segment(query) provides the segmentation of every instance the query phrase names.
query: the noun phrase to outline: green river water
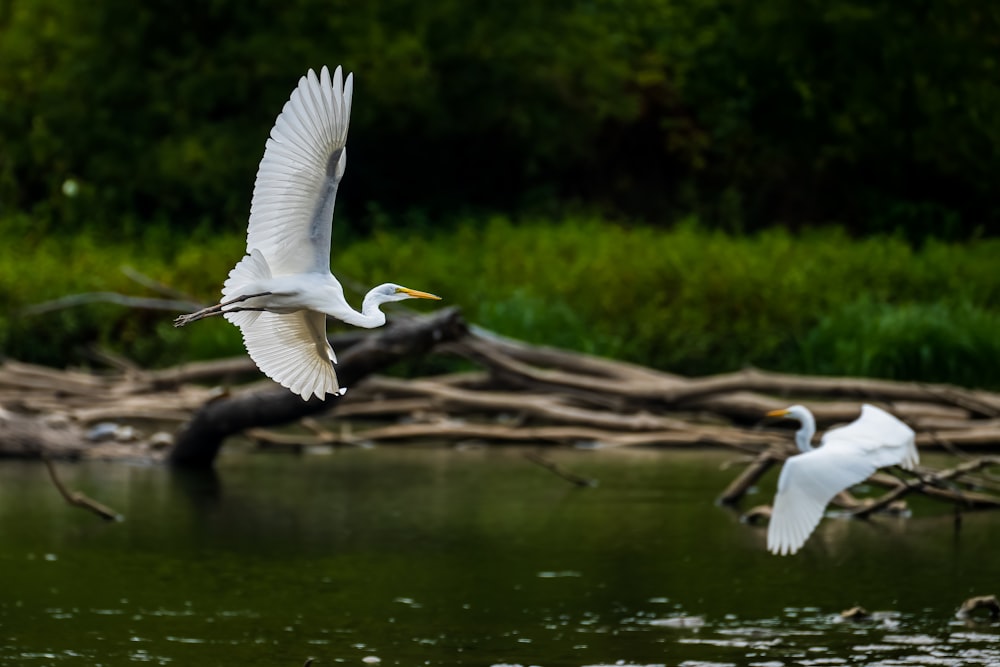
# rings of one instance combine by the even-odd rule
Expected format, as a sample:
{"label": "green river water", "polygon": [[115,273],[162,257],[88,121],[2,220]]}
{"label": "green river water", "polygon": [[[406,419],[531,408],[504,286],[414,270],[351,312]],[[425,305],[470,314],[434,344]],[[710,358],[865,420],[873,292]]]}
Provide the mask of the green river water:
{"label": "green river water", "polygon": [[[522,457],[525,450],[424,448],[400,446],[305,455],[226,452],[213,475],[180,475],[162,467],[98,462],[58,465],[65,483],[123,512],[125,521],[111,524],[63,503],[38,462],[0,462],[0,666],[70,665],[299,666],[310,656],[322,665],[681,665],[688,667],[723,665],[1000,665],[1000,625],[956,620],[955,609],[967,596],[1000,592],[1000,513],[965,514],[958,529],[950,507],[918,498],[910,519],[882,517],[869,521],[826,519],[797,556],[775,557],[764,551],[765,529],[741,524],[734,512],[713,503],[735,472],[727,452],[603,451],[548,450],[545,454],[568,470],[598,480],[596,488],[577,488]],[[840,622],[839,611],[858,604],[881,613],[869,623]],[[747,504],[768,503],[777,472],[771,472]]]}

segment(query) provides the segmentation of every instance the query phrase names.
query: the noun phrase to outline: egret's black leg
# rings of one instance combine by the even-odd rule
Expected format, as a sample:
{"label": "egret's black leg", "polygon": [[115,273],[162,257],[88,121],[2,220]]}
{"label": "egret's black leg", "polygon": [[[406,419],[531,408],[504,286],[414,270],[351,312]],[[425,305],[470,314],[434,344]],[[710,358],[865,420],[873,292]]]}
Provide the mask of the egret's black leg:
{"label": "egret's black leg", "polygon": [[241,296],[189,314],[179,316],[174,321],[174,326],[179,327],[184,326],[192,322],[208,317],[222,314],[225,312],[235,312],[252,310],[255,311],[263,311],[263,308],[232,308],[225,310],[228,306],[258,297],[270,295],[271,291],[262,293]]}

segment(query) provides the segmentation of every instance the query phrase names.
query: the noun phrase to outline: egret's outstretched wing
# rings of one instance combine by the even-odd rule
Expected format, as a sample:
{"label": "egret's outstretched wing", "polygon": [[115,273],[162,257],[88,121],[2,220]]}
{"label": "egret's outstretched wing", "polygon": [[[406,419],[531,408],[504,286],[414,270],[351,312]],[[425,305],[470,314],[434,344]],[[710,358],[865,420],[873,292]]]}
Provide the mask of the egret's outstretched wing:
{"label": "egret's outstretched wing", "polygon": [[263,254],[274,276],[311,271],[329,271],[331,225],[338,184],[346,165],[346,145],[353,87],[352,74],[343,81],[341,67],[337,67],[332,78],[324,65],[318,78],[312,69],[299,82],[275,122],[256,176],[248,228],[247,253],[258,248]]}
{"label": "egret's outstretched wing", "polygon": [[879,467],[859,449],[845,441],[838,441],[809,452],[790,457],[785,463],[780,475],[768,530],[768,550],[774,553],[782,555],[795,553],[804,543],[821,519],[826,506],[837,493],[868,478]]}
{"label": "egret's outstretched wing", "polygon": [[823,437],[821,448],[788,459],[781,472],[768,532],[768,550],[778,554],[794,553],[802,546],[821,518],[827,504],[839,492],[865,480],[878,468],[898,464],[910,469],[919,462],[912,429],[892,415],[874,406],[865,404],[858,419],[845,426],[828,431]]}
{"label": "egret's outstretched wing", "polygon": [[290,314],[280,314],[268,312],[254,313],[255,317],[240,326],[246,348],[254,362],[266,375],[306,400],[313,395],[323,399],[327,393],[343,393],[339,386],[334,367],[335,357],[326,337],[326,315],[312,311],[300,311]]}
{"label": "egret's outstretched wing", "polygon": [[868,404],[863,404],[860,417],[846,426],[829,430],[821,440],[823,447],[836,442],[848,442],[861,449],[866,457],[877,467],[896,465],[911,469],[919,463],[919,457],[915,444],[915,433],[911,428],[894,416],[879,408]]}

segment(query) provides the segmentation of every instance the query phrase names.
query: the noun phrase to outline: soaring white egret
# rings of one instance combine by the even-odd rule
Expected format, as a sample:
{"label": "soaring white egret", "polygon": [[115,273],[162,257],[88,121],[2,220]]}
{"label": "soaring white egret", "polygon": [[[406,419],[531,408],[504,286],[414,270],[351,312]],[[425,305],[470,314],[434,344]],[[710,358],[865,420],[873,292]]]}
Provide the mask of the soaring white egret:
{"label": "soaring white egret", "polygon": [[801,404],[767,413],[767,417],[786,417],[800,421],[802,425],[795,435],[796,444],[803,453],[788,458],[781,471],[768,530],[768,549],[773,553],[782,555],[795,553],[804,543],[819,522],[826,506],[837,493],[866,479],[879,468],[898,464],[910,470],[919,462],[913,430],[894,416],[877,407],[865,404],[858,419],[842,427],[829,430],[822,438],[820,449],[813,448],[811,441],[816,429],[814,416]]}
{"label": "soaring white egret", "polygon": [[344,296],[343,287],[330,271],[331,230],[336,194],[346,166],[346,145],[353,89],[353,74],[344,79],[339,65],[332,75],[324,65],[318,77],[312,69],[302,77],[275,122],[258,169],[251,204],[245,256],[233,267],[222,289],[223,299],[216,305],[175,319],[175,327],[219,313],[240,329],[249,355],[264,373],[304,399],[342,393],[333,365],[337,361],[326,335],[327,316],[364,328],[380,327],[387,320],[378,307],[383,303],[413,298],[440,299],[435,295],[388,283],[373,288],[363,299],[361,313],[351,308]]}

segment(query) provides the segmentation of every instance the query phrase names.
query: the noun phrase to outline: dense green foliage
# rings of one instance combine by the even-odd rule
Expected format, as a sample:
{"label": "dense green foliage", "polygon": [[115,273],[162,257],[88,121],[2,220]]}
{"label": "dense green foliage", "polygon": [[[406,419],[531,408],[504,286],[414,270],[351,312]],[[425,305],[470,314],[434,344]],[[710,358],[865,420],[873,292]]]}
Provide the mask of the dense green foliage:
{"label": "dense green foliage", "polygon": [[189,231],[205,221],[222,228],[246,216],[248,195],[267,130],[298,76],[311,66],[342,63],[359,77],[351,135],[351,163],[340,209],[356,227],[381,210],[407,225],[476,210],[560,212],[568,202],[657,221],[693,213],[706,223],[737,232],[780,222],[840,221],[855,230],[905,230],[911,238],[961,236],[998,222],[994,175],[1000,172],[1000,5],[982,0],[930,0],[908,4],[883,0],[758,0],[579,0],[572,2],[519,2],[290,0],[280,3],[256,0],[67,2],[63,0],[5,0],[0,6],[0,131],[0,205],[64,225],[85,223],[115,230],[126,220],[162,220]]}
{"label": "dense green foliage", "polygon": [[[135,293],[142,289],[118,269],[125,264],[209,302],[240,252],[252,183],[268,128],[298,77],[309,67],[340,63],[357,74],[347,177],[338,202],[339,272],[366,284],[391,280],[439,292],[478,323],[527,340],[590,350],[688,373],[720,371],[748,364],[798,371],[868,374],[999,386],[997,242],[989,239],[1000,216],[993,185],[1000,168],[1000,5],[979,0],[868,1],[596,0],[521,2],[287,0],[144,1],[0,0],[0,242],[0,347],[14,357],[57,364],[80,359],[89,344],[112,347],[151,365],[239,352],[238,333],[221,321],[175,331],[164,313],[93,304],[27,316],[19,314],[30,304],[88,291]],[[494,210],[514,219],[565,220],[560,224],[488,222]],[[656,222],[697,219],[666,232]],[[840,224],[834,231],[808,231],[813,222]],[[643,220],[649,227],[607,224],[621,219]],[[775,222],[804,232],[775,231]]]}
{"label": "dense green foliage", "polygon": [[[899,237],[850,238],[836,229],[797,235],[775,229],[742,238],[684,223],[672,231],[614,225],[594,220],[572,220],[557,224],[517,224],[499,218],[485,224],[468,221],[451,234],[424,235],[383,232],[334,250],[334,266],[356,305],[361,300],[353,286],[391,281],[441,294],[447,303],[461,306],[469,320],[513,337],[627,359],[691,375],[737,369],[747,364],[781,370],[835,374],[846,373],[1000,387],[1000,319],[996,306],[1000,301],[999,240],[960,244],[930,241],[917,250]],[[27,305],[85,290],[150,294],[118,270],[125,264],[139,269],[149,276],[208,302],[217,298],[219,284],[242,250],[242,232],[215,236],[201,230],[182,242],[155,225],[128,242],[83,234],[68,242],[23,229],[16,232],[25,253],[7,256],[0,266],[0,282],[19,286],[0,307],[14,313]],[[16,358],[54,363],[79,360],[91,340],[147,363],[161,365],[242,352],[238,331],[223,321],[203,321],[177,331],[170,326],[171,313],[129,310],[115,305],[87,305],[7,320],[0,345]]]}

